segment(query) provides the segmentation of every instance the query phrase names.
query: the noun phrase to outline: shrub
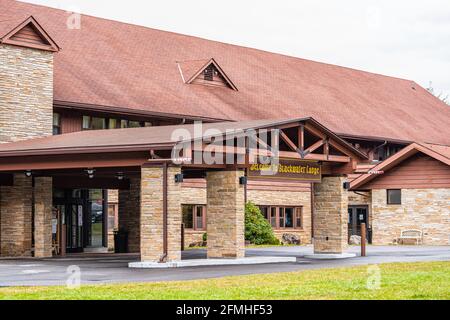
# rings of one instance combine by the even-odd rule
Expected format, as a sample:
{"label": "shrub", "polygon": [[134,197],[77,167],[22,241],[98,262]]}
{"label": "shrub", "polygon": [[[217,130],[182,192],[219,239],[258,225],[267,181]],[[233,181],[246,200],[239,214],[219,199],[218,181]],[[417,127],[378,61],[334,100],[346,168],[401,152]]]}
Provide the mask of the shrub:
{"label": "shrub", "polygon": [[253,244],[260,245],[262,244],[277,245],[279,244],[279,240],[274,235],[272,227],[264,217],[261,212],[259,208],[253,203],[250,202],[246,204],[245,211],[245,239]]}
{"label": "shrub", "polygon": [[202,236],[202,238],[203,242],[207,242],[207,233],[204,233]]}

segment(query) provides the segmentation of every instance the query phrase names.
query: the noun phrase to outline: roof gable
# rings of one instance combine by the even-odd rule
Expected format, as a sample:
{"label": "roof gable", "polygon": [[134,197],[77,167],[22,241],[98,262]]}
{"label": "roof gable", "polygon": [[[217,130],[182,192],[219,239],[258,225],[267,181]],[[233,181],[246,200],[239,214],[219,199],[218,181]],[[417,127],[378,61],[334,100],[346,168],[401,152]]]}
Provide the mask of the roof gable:
{"label": "roof gable", "polygon": [[15,27],[4,36],[0,39],[0,43],[19,46],[48,51],[56,52],[60,50],[59,46],[58,46],[48,34],[40,25],[34,17],[30,16],[24,21]]}
{"label": "roof gable", "polygon": [[237,87],[234,84],[215,60],[213,58],[205,60],[194,60],[190,61],[178,62],[178,63],[183,81],[187,84],[200,84],[213,86],[226,87],[238,91]]}
{"label": "roof gable", "polygon": [[390,170],[411,157],[419,153],[424,154],[445,164],[450,166],[450,146],[438,145],[422,143],[413,143],[408,146],[371,169],[368,174],[363,174],[351,182],[350,187],[351,190],[360,189],[368,183],[379,176],[378,173]]}

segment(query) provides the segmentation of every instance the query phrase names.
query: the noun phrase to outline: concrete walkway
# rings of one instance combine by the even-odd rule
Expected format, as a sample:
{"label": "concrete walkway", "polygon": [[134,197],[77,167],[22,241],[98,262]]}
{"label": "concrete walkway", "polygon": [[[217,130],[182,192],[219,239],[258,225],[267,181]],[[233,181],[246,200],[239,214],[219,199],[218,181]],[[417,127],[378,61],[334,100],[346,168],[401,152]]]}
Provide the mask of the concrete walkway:
{"label": "concrete walkway", "polygon": [[[128,263],[140,259],[135,255],[94,255],[72,256],[61,259],[0,259],[0,286],[31,286],[64,285],[74,270],[80,270],[81,282],[85,284],[96,284],[128,282],[141,282],[187,280],[221,277],[235,275],[257,274],[296,271],[321,268],[330,268],[396,262],[441,261],[450,261],[450,246],[439,247],[417,246],[368,246],[368,257],[359,258],[359,247],[352,247],[348,250],[358,254],[355,258],[336,260],[313,260],[304,258],[304,256],[312,253],[312,246],[303,246],[299,247],[278,247],[247,249],[247,256],[251,257],[260,256],[289,256],[296,257],[297,262],[289,263],[254,265],[191,267],[180,269],[148,270],[144,269],[128,269]],[[183,253],[183,259],[206,258],[205,250],[189,250]]]}

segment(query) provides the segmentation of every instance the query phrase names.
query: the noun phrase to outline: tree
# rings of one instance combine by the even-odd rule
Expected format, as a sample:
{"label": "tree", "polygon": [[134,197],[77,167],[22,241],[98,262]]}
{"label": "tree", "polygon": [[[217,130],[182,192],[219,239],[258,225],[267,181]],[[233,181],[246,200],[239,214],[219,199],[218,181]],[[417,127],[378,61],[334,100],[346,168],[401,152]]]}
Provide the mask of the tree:
{"label": "tree", "polygon": [[245,239],[251,243],[259,245],[261,244],[278,245],[280,242],[275,236],[272,228],[268,221],[265,219],[260,210],[255,204],[250,202],[246,204],[245,211]]}
{"label": "tree", "polygon": [[435,90],[432,85],[432,84],[431,80],[429,86],[427,89],[427,91],[428,91],[436,97],[445,103],[445,104],[450,105],[450,102],[449,95],[444,95],[443,92],[441,92],[438,94]]}

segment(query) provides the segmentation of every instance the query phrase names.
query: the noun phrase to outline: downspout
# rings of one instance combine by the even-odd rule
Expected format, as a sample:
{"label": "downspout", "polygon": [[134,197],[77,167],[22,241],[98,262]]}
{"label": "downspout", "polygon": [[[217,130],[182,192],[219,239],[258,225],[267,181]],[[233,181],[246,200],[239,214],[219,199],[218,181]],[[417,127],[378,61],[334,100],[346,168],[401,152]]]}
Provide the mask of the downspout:
{"label": "downspout", "polygon": [[159,262],[162,263],[167,262],[168,252],[168,166],[167,162],[164,162],[162,166],[163,166],[163,254],[161,257]]}

